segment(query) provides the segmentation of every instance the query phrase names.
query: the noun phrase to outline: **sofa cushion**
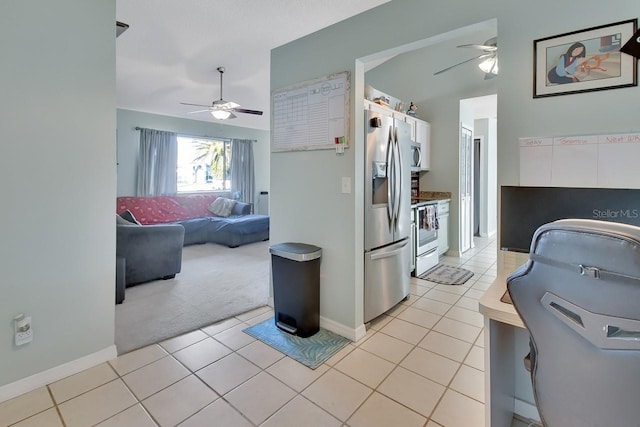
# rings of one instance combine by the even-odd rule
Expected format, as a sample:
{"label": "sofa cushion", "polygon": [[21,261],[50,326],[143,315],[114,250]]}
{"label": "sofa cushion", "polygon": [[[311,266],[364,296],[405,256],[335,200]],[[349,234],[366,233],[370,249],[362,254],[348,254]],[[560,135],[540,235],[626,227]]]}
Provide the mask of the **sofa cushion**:
{"label": "sofa cushion", "polygon": [[209,233],[208,237],[210,242],[223,244],[231,247],[235,247],[245,244],[269,239],[269,217],[265,215],[253,214],[240,216],[231,216],[227,218],[220,218],[214,217],[210,218]]}
{"label": "sofa cushion", "polygon": [[251,234],[266,230],[269,230],[269,215],[251,214],[249,215],[237,216],[225,218],[210,218],[209,232],[210,234],[225,230],[231,231],[238,234]]}
{"label": "sofa cushion", "polygon": [[185,230],[184,245],[188,245],[206,243],[208,239],[208,225],[210,221],[213,217],[209,216],[205,218],[197,218],[185,220],[176,223],[183,226]]}
{"label": "sofa cushion", "polygon": [[219,197],[210,204],[208,210],[213,214],[220,217],[228,217],[231,213],[233,209],[236,204],[235,200]]}
{"label": "sofa cushion", "polygon": [[172,197],[188,212],[188,217],[183,219],[187,219],[207,217],[211,217],[211,213],[208,209],[209,205],[218,197],[216,194],[188,194],[184,195],[177,195]]}
{"label": "sofa cushion", "polygon": [[238,215],[236,216],[252,214],[251,213],[251,204],[246,203],[238,201],[235,205],[230,215]]}

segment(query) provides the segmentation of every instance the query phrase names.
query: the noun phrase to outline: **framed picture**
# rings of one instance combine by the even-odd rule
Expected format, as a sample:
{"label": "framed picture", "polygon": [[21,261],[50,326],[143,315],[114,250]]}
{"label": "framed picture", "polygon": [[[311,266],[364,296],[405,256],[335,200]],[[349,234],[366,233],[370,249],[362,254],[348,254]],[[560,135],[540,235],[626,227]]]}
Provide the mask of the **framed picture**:
{"label": "framed picture", "polygon": [[534,98],[544,97],[633,86],[637,86],[636,58],[621,52],[620,48],[633,36],[637,28],[637,19],[630,20],[540,39],[534,41]]}

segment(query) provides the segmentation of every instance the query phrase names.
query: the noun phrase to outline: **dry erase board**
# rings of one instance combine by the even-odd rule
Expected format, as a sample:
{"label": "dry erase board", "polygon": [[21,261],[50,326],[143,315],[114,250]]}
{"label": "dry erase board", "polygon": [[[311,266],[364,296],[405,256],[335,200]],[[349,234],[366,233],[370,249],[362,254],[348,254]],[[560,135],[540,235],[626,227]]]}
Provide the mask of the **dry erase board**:
{"label": "dry erase board", "polygon": [[551,137],[520,138],[520,185],[527,186],[622,188],[640,188],[640,132],[615,134]]}
{"label": "dry erase board", "polygon": [[343,72],[316,79],[299,83],[272,92],[272,152],[282,151],[335,149],[336,141],[342,141],[343,145],[348,146],[349,127],[349,72]]}

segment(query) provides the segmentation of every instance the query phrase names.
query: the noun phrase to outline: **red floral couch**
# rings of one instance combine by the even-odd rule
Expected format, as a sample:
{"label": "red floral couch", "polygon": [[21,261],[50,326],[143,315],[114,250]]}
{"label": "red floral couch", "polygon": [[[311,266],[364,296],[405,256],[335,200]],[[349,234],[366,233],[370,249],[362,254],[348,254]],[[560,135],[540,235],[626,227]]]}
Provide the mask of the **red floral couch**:
{"label": "red floral couch", "polygon": [[175,222],[191,219],[212,216],[207,207],[218,197],[215,195],[190,195],[186,196],[167,196],[145,197],[135,197],[129,196],[117,198],[117,212],[120,213],[126,210],[130,211],[139,223],[144,225]]}
{"label": "red floral couch", "polygon": [[208,209],[211,204],[218,196],[214,195],[177,195],[172,196],[138,197],[131,196],[117,197],[116,210],[118,214],[129,211],[141,225],[176,223],[181,224],[185,229],[184,245],[197,244],[209,242],[224,244],[231,247],[236,247],[243,244],[269,239],[269,216],[263,215],[251,214],[251,205],[237,201],[229,217],[221,217],[213,215]]}

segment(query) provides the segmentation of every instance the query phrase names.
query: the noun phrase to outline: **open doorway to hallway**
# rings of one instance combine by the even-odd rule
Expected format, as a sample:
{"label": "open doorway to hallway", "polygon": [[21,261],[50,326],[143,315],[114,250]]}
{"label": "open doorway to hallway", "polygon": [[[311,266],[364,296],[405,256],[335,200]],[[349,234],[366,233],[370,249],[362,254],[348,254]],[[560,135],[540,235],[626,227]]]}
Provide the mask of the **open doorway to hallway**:
{"label": "open doorway to hallway", "polygon": [[[461,121],[460,138],[460,204],[461,208],[460,217],[460,252],[463,253],[473,247],[473,236],[488,237],[495,235],[497,228],[497,94],[460,100]],[[462,191],[463,183],[466,191]]]}

